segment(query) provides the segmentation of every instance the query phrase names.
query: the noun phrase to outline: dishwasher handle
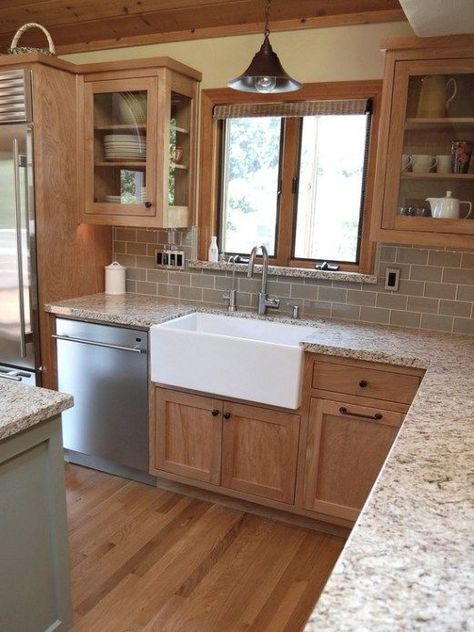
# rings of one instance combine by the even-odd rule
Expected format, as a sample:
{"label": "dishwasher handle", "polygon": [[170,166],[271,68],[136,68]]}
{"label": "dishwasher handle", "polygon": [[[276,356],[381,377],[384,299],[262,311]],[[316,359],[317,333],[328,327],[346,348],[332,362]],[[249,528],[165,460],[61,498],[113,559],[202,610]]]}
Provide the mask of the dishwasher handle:
{"label": "dishwasher handle", "polygon": [[146,350],[134,347],[130,347],[112,344],[100,342],[74,337],[63,335],[52,334],[52,338],[59,340],[79,343],[93,346],[130,352],[137,353],[146,353]]}
{"label": "dishwasher handle", "polygon": [[17,373],[13,371],[5,373],[1,372],[0,373],[0,378],[18,382],[22,382],[22,377]]}

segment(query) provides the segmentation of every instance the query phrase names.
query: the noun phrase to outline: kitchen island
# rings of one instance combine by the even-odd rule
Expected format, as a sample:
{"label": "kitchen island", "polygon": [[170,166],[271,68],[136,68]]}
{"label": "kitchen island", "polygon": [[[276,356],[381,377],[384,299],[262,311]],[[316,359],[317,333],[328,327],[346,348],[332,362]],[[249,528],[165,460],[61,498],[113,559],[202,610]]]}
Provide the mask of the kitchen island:
{"label": "kitchen island", "polygon": [[[422,629],[469,629],[471,613],[473,523],[472,470],[474,412],[474,337],[421,332],[412,330],[325,320],[299,320],[294,323],[314,326],[314,333],[302,342],[306,351],[361,360],[426,369],[426,373],[389,456],[307,625],[307,631]],[[222,312],[217,305],[205,305],[131,294],[109,297],[101,294],[67,301],[46,307],[48,311],[66,317],[144,328],[193,311]],[[236,316],[255,317],[254,313],[239,311]]]}
{"label": "kitchen island", "polygon": [[0,629],[27,632],[41,630],[68,630],[71,623],[71,609],[69,579],[69,561],[64,480],[64,466],[61,429],[61,412],[74,404],[71,396],[2,379],[0,385]]}

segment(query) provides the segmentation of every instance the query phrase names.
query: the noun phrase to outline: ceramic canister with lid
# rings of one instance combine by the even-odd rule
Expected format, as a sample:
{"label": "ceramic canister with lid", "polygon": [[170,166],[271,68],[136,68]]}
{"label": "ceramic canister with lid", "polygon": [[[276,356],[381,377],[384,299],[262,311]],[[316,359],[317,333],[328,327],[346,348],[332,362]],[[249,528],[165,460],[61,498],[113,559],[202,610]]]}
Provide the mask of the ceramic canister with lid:
{"label": "ceramic canister with lid", "polygon": [[116,261],[107,266],[105,266],[105,294],[124,294],[126,291],[126,268]]}

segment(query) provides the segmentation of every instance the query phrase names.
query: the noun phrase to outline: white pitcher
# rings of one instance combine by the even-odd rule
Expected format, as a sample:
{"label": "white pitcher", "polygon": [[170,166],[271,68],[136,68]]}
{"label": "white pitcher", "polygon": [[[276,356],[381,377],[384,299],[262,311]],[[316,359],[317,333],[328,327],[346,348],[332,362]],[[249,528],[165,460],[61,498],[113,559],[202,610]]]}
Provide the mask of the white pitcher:
{"label": "white pitcher", "polygon": [[432,217],[437,218],[459,219],[460,215],[460,205],[464,204],[468,206],[468,212],[463,219],[466,219],[470,217],[472,210],[472,203],[468,201],[461,201],[458,199],[452,197],[452,191],[447,191],[445,197],[441,198],[425,198],[430,204]]}

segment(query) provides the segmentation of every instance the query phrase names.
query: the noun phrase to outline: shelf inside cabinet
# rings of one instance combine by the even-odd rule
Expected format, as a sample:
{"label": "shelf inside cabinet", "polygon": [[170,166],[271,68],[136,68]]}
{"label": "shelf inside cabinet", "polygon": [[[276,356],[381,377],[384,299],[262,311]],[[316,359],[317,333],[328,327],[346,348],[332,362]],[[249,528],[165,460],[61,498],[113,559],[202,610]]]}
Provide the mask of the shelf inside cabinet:
{"label": "shelf inside cabinet", "polygon": [[415,173],[409,172],[407,173],[402,173],[400,176],[401,179],[412,180],[461,180],[474,181],[474,173],[463,174],[451,173]]}
{"label": "shelf inside cabinet", "polygon": [[106,131],[127,130],[133,130],[146,131],[147,127],[146,124],[112,124],[108,125],[95,125],[94,128],[97,131]]}
{"label": "shelf inside cabinet", "polygon": [[95,166],[104,167],[128,167],[141,168],[146,169],[146,161],[102,161],[94,162]]}
{"label": "shelf inside cabinet", "polygon": [[409,130],[437,128],[441,127],[464,126],[474,126],[474,117],[459,117],[425,118],[414,118],[407,118],[406,121],[405,129]]}
{"label": "shelf inside cabinet", "polygon": [[170,130],[175,132],[185,134],[189,134],[189,130],[186,129],[181,127],[175,126],[171,125],[173,126],[170,126]]}

